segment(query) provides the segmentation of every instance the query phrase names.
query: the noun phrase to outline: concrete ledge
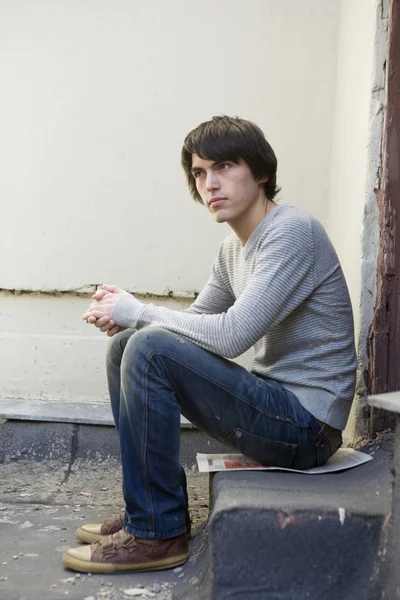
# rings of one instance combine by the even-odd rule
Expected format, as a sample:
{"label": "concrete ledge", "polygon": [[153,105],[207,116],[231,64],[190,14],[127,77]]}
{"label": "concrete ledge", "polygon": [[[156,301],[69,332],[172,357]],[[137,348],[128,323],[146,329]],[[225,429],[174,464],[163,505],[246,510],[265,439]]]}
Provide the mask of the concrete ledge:
{"label": "concrete ledge", "polygon": [[[376,449],[374,445],[369,446],[375,459],[357,467],[343,471],[320,475],[310,475],[281,471],[250,471],[220,472],[213,475],[213,502],[226,498],[230,506],[235,507],[237,502],[241,507],[248,497],[244,493],[249,493],[251,497],[251,505],[267,503],[270,508],[289,509],[300,505],[305,508],[317,508],[321,506],[335,510],[342,506],[349,511],[370,514],[377,512],[387,512],[391,511],[392,459],[392,442],[385,447]],[[363,450],[368,453],[368,446]]]}
{"label": "concrete ledge", "polygon": [[0,425],[0,464],[11,461],[22,460],[31,460],[35,461],[48,460],[61,460],[69,462],[73,443],[74,431],[74,426],[70,424],[54,423],[50,427],[45,423],[30,423],[7,421]]}
{"label": "concrete ledge", "polygon": [[[0,418],[15,420],[22,420],[88,424],[93,425],[99,425],[114,426],[110,403],[103,402],[99,403],[89,402],[53,402],[8,398],[0,398]],[[194,428],[193,424],[181,415],[181,427]]]}
{"label": "concrete ledge", "polygon": [[375,407],[389,411],[399,414],[400,412],[400,390],[395,392],[390,392],[382,394],[374,395],[369,396],[367,401],[369,405]]}
{"label": "concrete ledge", "polygon": [[[67,402],[63,403],[36,401],[20,399],[0,399],[0,418],[7,420],[0,427],[0,463],[16,460],[52,460],[65,458],[72,463],[76,458],[91,459],[120,458],[119,441],[112,416],[110,404],[106,403]],[[185,468],[196,468],[196,452],[226,452],[226,447],[199,430],[181,415],[181,462]]]}
{"label": "concrete ledge", "polygon": [[[345,600],[367,600],[369,579],[378,548],[383,517],[379,515],[364,516],[349,514],[344,525],[340,525],[337,512],[321,508],[318,512],[310,510],[297,510],[290,514],[266,507],[249,509],[237,507],[233,510],[220,510],[215,514],[210,531],[212,543],[213,585],[213,600],[225,600],[240,597],[250,600],[263,600],[270,597],[282,600],[304,599]],[[241,539],[239,557],[238,539]]]}
{"label": "concrete ledge", "polygon": [[[391,473],[392,455],[389,448],[379,449],[370,446],[369,450],[375,453],[375,460],[356,468],[338,473],[314,476],[283,472],[222,472],[214,475],[212,485],[212,509],[209,528],[210,550],[210,570],[208,583],[212,588],[210,597],[214,600],[231,600],[238,598],[249,600],[263,600],[268,597],[283,600],[339,600],[378,600],[377,581],[371,582],[374,569],[379,580],[378,553],[382,539],[382,531],[387,534],[391,504]],[[372,584],[375,591],[370,596]]]}
{"label": "concrete ledge", "polygon": [[[40,461],[61,459],[72,465],[76,459],[94,459],[98,460],[113,458],[119,461],[120,457],[119,441],[115,427],[96,425],[65,423],[27,421],[18,420],[8,420],[0,425],[0,463],[22,460]],[[193,428],[183,428],[181,432],[181,442],[180,457],[182,465],[188,469],[196,469],[196,452],[221,452],[226,451],[226,447],[197,429]]]}

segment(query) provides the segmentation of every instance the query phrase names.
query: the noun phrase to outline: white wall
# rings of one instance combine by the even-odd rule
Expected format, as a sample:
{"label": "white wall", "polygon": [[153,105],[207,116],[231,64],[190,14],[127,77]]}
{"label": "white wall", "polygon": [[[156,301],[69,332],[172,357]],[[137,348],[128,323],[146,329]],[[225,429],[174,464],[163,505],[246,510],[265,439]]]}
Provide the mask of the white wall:
{"label": "white wall", "polygon": [[[108,337],[95,328],[80,320],[88,305],[88,299],[67,294],[45,296],[40,294],[16,295],[1,293],[0,298],[0,314],[1,388],[0,397],[21,398],[31,400],[58,401],[106,401],[108,397],[105,370],[105,359]],[[164,300],[163,304],[178,310],[185,308],[189,301]]]}
{"label": "white wall", "polygon": [[[108,395],[105,368],[105,357],[109,338],[98,330],[80,320],[88,305],[88,298],[75,296],[71,294],[45,295],[41,294],[15,295],[8,293],[0,293],[0,363],[1,381],[0,398],[21,398],[26,400],[59,401],[108,401]],[[190,299],[178,299],[162,298],[162,305],[181,311],[189,305]],[[244,365],[248,365],[253,353],[249,351],[238,361]],[[139,297],[146,302],[150,299]]]}
{"label": "white wall", "polygon": [[[377,248],[379,237],[375,191],[379,186],[380,151],[384,110],[384,63],[386,58],[387,26],[387,0],[341,0],[334,130],[330,171],[330,187],[327,224],[330,236],[336,248],[346,276],[354,310],[356,338],[360,367],[357,392],[365,396],[363,371],[367,364],[366,349],[368,330],[372,320],[375,301]],[[348,437],[356,437],[355,431],[362,428],[362,419],[358,419],[360,406],[357,401],[354,405],[353,417],[348,424]]]}
{"label": "white wall", "polygon": [[[382,66],[374,63],[377,50],[374,44],[378,0],[191,0],[114,1],[108,0],[0,0],[0,201],[3,226],[0,241],[0,287],[4,290],[90,290],[104,281],[119,284],[137,293],[191,297],[204,283],[219,243],[230,230],[214,223],[203,207],[190,199],[179,163],[181,147],[185,134],[203,120],[222,113],[242,116],[260,124],[278,155],[281,200],[308,210],[325,224],[338,250],[354,302],[357,327],[360,331],[361,246],[368,171],[374,147],[370,139],[374,117],[372,90],[374,75]],[[0,293],[0,395],[58,400],[97,400],[106,398],[103,364],[107,338],[79,320],[88,300],[71,294],[17,296]],[[179,309],[190,300],[169,304]],[[364,262],[374,253],[367,247]]]}
{"label": "white wall", "polygon": [[[364,226],[363,217],[368,196],[375,181],[367,176],[372,167],[369,161],[374,157],[379,159],[380,136],[374,135],[373,127],[376,120],[381,123],[383,114],[382,105],[376,103],[373,90],[383,86],[385,52],[376,54],[377,48],[375,44],[377,21],[380,10],[377,0],[341,0],[341,9],[333,142],[330,170],[330,187],[328,210],[327,229],[336,248],[344,269],[352,298],[358,330],[360,318],[361,264],[362,258],[361,245]],[[380,165],[375,163],[375,177]],[[379,35],[379,42],[385,42],[385,38]]]}
{"label": "white wall", "polygon": [[282,200],[304,207],[326,223],[329,161],[336,64],[336,32],[339,6],[337,0],[200,0],[137,0],[113,2],[109,0],[1,0],[0,5],[0,75],[3,89],[0,95],[0,194],[4,227],[0,241],[0,287],[4,289],[47,290],[75,290],[106,281],[115,282],[139,293],[190,295],[201,289],[216,251],[228,228],[214,223],[204,209],[189,198],[179,160],[184,134],[214,114],[226,113],[252,119],[264,129],[279,157],[279,179],[283,189]]}

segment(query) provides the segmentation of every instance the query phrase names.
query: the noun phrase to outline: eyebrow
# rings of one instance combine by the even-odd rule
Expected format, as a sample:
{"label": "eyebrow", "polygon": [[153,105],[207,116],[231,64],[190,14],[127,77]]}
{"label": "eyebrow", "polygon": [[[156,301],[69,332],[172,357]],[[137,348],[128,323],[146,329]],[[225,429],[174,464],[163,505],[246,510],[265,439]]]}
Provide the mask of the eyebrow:
{"label": "eyebrow", "polygon": [[[191,169],[191,173],[194,174],[194,173],[203,169],[203,167],[197,166],[192,166]],[[216,161],[214,161],[211,165],[211,167],[214,167],[223,162],[227,162],[228,161],[218,160]]]}

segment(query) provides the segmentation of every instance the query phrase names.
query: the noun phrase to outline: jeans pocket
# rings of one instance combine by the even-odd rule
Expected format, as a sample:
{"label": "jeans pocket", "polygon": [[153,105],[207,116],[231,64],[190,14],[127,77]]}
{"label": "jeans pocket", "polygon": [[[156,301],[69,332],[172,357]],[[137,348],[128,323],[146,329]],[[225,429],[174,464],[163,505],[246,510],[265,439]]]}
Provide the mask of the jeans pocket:
{"label": "jeans pocket", "polygon": [[239,428],[236,428],[219,441],[262,464],[268,466],[284,467],[289,468],[293,463],[297,450],[297,445],[269,439],[250,433]]}

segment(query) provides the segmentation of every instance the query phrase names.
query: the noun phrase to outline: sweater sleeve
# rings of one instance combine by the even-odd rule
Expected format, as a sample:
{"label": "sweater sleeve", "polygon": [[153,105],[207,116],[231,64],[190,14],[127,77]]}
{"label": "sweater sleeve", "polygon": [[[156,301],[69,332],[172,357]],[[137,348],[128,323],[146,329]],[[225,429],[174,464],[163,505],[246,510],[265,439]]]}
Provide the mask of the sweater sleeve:
{"label": "sweater sleeve", "polygon": [[194,302],[185,310],[183,312],[187,314],[217,314],[225,312],[233,305],[235,299],[232,292],[228,288],[223,279],[219,271],[217,259],[213,265],[209,279]]}
{"label": "sweater sleeve", "polygon": [[140,328],[150,325],[156,325],[185,336],[200,346],[216,354],[229,358],[237,357],[250,348],[270,329],[277,325],[297,308],[312,292],[314,285],[314,249],[312,225],[310,220],[291,219],[286,221],[279,227],[268,229],[257,250],[254,269],[243,292],[227,310],[219,314],[199,314],[187,313],[149,304],[138,307],[136,299],[126,296],[119,301],[113,311],[112,318],[119,326]]}

